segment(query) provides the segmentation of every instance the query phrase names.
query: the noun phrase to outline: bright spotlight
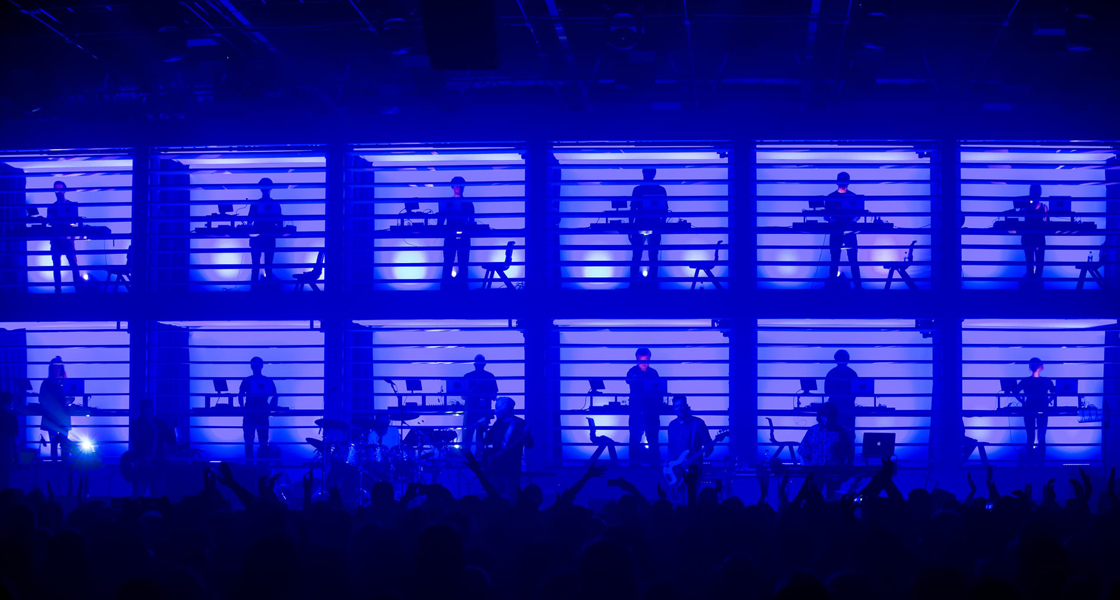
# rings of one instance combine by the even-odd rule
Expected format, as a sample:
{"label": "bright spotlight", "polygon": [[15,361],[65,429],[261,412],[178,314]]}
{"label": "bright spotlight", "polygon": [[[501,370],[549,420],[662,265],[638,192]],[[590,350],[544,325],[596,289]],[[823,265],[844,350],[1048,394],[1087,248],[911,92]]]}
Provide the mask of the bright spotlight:
{"label": "bright spotlight", "polygon": [[82,452],[88,454],[93,453],[96,449],[95,444],[90,440],[80,440],[79,447]]}

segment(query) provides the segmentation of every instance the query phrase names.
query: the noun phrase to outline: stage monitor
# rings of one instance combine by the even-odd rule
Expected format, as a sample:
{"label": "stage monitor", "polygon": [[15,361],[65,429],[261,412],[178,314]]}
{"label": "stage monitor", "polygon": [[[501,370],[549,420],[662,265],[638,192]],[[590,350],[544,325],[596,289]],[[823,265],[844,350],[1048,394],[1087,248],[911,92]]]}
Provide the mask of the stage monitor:
{"label": "stage monitor", "polygon": [[231,203],[222,203],[218,205],[218,212],[223,215],[230,214],[234,212],[234,205]]}
{"label": "stage monitor", "polygon": [[406,391],[414,392],[418,392],[422,391],[422,381],[419,379],[406,379]]}

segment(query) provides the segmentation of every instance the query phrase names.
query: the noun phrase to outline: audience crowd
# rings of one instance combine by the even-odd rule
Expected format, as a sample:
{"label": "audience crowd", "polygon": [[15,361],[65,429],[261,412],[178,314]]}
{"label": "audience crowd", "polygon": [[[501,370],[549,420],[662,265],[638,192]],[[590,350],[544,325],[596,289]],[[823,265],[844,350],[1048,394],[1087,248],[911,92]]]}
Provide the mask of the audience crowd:
{"label": "audience crowd", "polygon": [[204,473],[201,490],[177,503],[149,498],[90,500],[79,491],[62,499],[51,492],[0,491],[0,595],[6,598],[60,600],[328,599],[555,600],[823,599],[846,600],[1010,598],[1028,600],[1120,598],[1120,510],[1112,472],[1103,491],[1085,474],[1068,484],[1073,496],[1060,505],[1054,480],[1035,494],[1029,487],[1003,495],[989,469],[985,493],[961,499],[941,490],[916,489],[903,496],[887,466],[857,491],[827,502],[810,475],[790,499],[788,476],[775,481],[775,507],[769,503],[771,481],[761,477],[758,499],[723,498],[720,487],[702,487],[695,469],[686,477],[686,500],[672,504],[661,489],[642,491],[622,478],[607,481],[619,493],[596,512],[580,505],[582,488],[593,478],[607,477],[606,468],[594,463],[572,487],[552,499],[530,484],[514,502],[499,496],[476,463],[470,463],[488,493],[455,498],[441,485],[412,485],[400,499],[386,482],[374,485],[367,506],[348,510],[338,492],[315,500],[310,477],[304,481],[304,497],[292,501],[276,490],[276,478],[261,478],[252,490],[237,481],[228,465]]}

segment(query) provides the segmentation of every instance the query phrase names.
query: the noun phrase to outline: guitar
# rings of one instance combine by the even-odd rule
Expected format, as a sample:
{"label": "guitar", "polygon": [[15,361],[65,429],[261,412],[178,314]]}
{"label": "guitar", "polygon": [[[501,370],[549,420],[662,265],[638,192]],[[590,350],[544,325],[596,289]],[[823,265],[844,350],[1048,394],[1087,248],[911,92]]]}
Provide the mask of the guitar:
{"label": "guitar", "polygon": [[663,468],[663,474],[669,487],[678,487],[684,480],[684,475],[688,468],[701,460],[717,444],[729,436],[730,431],[726,429],[718,432],[714,439],[697,451],[683,451],[677,459],[666,462]]}

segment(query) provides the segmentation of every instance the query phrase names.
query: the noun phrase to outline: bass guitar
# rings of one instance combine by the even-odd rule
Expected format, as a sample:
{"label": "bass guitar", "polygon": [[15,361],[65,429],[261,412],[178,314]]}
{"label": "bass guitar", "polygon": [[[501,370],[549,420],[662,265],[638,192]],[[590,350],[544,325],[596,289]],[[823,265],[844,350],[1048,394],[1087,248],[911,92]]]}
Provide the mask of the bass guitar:
{"label": "bass guitar", "polygon": [[677,487],[683,482],[685,473],[689,467],[700,461],[719,443],[729,436],[730,431],[725,429],[718,432],[715,438],[698,450],[694,451],[683,451],[677,459],[666,462],[663,468],[663,475],[669,487]]}

